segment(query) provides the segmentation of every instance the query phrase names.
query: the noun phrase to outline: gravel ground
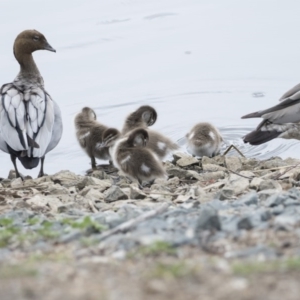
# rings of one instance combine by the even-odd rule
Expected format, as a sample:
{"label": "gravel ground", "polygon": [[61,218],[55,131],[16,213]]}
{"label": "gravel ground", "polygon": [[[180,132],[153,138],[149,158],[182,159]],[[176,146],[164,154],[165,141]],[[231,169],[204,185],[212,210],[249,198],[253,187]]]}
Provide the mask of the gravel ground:
{"label": "gravel ground", "polygon": [[195,158],[177,152],[173,161],[164,163],[169,175],[169,180],[157,180],[151,187],[145,186],[142,191],[110,165],[99,166],[97,171],[88,171],[86,177],[65,171],[38,179],[16,179],[12,170],[7,178],[0,181],[0,299],[131,299],[226,299],[299,299],[300,251],[300,192],[299,188],[300,170],[300,160],[275,158],[263,161],[238,157]]}

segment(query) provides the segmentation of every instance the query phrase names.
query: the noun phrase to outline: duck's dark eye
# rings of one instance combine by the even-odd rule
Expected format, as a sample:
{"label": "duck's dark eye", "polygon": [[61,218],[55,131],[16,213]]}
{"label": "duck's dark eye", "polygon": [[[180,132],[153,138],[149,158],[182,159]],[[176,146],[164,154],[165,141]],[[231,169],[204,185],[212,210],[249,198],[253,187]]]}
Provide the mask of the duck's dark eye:
{"label": "duck's dark eye", "polygon": [[38,41],[39,40],[39,36],[34,36],[33,39],[34,41]]}

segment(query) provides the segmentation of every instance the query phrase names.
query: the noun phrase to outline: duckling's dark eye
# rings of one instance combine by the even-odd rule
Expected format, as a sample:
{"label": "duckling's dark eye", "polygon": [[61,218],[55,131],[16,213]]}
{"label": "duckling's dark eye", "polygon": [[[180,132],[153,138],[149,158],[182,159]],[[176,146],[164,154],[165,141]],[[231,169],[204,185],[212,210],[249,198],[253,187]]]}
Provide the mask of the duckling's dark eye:
{"label": "duckling's dark eye", "polygon": [[33,39],[34,41],[38,41],[39,40],[39,36],[34,36]]}

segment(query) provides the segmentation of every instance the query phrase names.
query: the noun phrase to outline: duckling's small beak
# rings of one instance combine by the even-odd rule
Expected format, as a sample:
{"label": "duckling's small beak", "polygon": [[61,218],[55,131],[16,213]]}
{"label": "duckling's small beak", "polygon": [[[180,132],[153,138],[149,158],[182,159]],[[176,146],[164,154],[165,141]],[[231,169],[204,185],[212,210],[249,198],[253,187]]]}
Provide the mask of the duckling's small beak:
{"label": "duckling's small beak", "polygon": [[52,52],[56,52],[56,50],[47,42],[46,41],[44,48],[44,50],[47,50]]}

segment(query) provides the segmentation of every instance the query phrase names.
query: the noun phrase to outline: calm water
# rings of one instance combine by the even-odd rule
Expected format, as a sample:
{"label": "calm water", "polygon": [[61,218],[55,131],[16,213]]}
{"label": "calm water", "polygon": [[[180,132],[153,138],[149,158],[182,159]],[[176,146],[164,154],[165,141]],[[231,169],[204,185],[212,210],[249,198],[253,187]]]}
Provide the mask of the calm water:
{"label": "calm water", "polygon": [[[158,121],[153,127],[177,141],[185,152],[184,136],[196,122],[209,121],[219,128],[227,144],[235,143],[246,156],[265,158],[277,155],[283,157],[300,157],[300,142],[278,139],[257,147],[253,147],[243,144],[241,137],[254,128],[260,120],[240,120],[242,115],[276,104],[278,99],[286,90],[299,82],[300,78],[298,73],[300,41],[297,37],[300,24],[298,13],[300,6],[299,1],[269,1],[253,0],[249,1],[219,0],[214,1],[202,0],[70,0],[61,1],[54,0],[41,6],[37,0],[3,0],[1,9],[0,83],[11,82],[19,70],[12,53],[12,47],[15,36],[22,30],[34,28],[44,33],[51,45],[58,50],[56,54],[44,51],[36,52],[34,56],[45,81],[45,87],[61,107],[64,121],[64,134],[59,146],[46,157],[45,171],[50,174],[63,169],[69,169],[82,174],[89,166],[89,160],[76,143],[73,121],[75,114],[85,105],[95,109],[101,123],[120,128],[127,114],[144,104],[152,105],[158,110]],[[6,176],[12,167],[8,154],[0,153],[1,165],[0,176]],[[27,171],[20,168],[22,173],[36,176],[39,170]]]}

